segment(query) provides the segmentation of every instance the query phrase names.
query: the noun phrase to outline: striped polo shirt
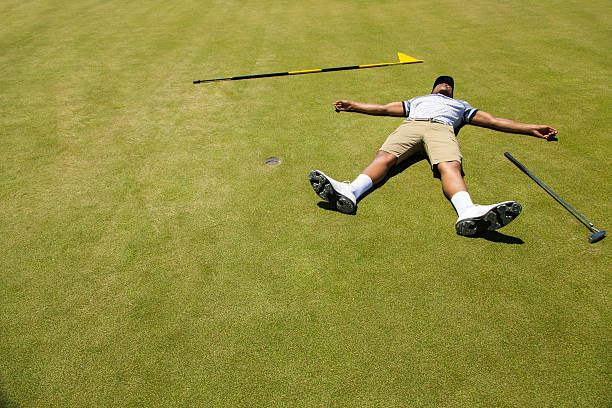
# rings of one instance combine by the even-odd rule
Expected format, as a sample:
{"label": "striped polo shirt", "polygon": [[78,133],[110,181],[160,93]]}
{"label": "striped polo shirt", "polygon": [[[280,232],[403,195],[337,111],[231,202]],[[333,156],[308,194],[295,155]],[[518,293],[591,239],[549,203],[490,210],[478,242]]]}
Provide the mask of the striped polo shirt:
{"label": "striped polo shirt", "polygon": [[454,128],[455,134],[458,134],[459,130],[466,124],[470,123],[478,109],[473,108],[470,104],[465,101],[451,98],[441,94],[430,94],[413,98],[407,101],[403,101],[404,115],[409,119],[434,119],[439,120]]}

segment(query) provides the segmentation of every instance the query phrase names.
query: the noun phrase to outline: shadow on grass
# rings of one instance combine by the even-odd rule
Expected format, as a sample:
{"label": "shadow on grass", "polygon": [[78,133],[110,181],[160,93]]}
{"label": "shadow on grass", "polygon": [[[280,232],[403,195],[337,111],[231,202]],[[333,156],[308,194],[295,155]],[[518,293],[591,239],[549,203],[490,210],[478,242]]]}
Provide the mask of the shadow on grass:
{"label": "shadow on grass", "polygon": [[503,234],[497,231],[488,231],[479,235],[468,237],[466,238],[477,239],[484,239],[489,241],[494,242],[519,245],[524,244],[523,240],[519,238]]}
{"label": "shadow on grass", "polygon": [[8,398],[5,394],[1,388],[0,389],[0,408],[17,408],[18,406],[16,403],[8,399]]}
{"label": "shadow on grass", "polygon": [[[336,209],[337,208],[330,203],[325,201],[321,201],[317,203],[317,205],[318,207],[327,211],[329,211],[340,212]],[[343,214],[345,215],[352,216],[356,215],[356,212],[354,212],[349,214],[345,213]]]}

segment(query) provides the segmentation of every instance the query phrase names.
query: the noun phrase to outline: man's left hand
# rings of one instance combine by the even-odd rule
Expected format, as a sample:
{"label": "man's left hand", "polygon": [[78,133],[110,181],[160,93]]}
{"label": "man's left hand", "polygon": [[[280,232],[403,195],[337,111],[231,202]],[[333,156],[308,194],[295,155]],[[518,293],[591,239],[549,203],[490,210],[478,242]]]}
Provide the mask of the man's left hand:
{"label": "man's left hand", "polygon": [[556,140],[556,136],[558,132],[557,129],[551,127],[546,125],[535,125],[533,129],[532,130],[532,134],[537,137],[545,139],[550,141],[555,140]]}

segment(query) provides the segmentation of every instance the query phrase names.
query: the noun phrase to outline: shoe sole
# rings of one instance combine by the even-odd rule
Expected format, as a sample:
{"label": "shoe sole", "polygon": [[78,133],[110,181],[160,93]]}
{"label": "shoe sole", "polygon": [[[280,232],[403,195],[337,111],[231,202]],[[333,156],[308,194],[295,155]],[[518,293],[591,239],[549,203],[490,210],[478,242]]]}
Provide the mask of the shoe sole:
{"label": "shoe sole", "polygon": [[498,205],[490,210],[484,215],[459,221],[456,225],[456,230],[459,235],[466,236],[472,236],[479,235],[487,231],[493,231],[502,227],[508,224],[516,218],[522,212],[522,207],[520,203],[516,202],[506,202]]}
{"label": "shoe sole", "polygon": [[314,170],[309,173],[309,180],[313,189],[318,196],[324,200],[329,202],[337,208],[341,212],[347,214],[351,214],[355,212],[356,206],[350,199],[336,191],[328,179],[321,171]]}

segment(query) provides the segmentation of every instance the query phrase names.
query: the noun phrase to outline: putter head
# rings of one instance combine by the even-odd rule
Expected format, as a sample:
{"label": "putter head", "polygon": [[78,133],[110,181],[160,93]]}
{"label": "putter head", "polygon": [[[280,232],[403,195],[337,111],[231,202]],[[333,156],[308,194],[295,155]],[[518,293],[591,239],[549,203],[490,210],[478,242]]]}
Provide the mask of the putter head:
{"label": "putter head", "polygon": [[589,236],[588,239],[589,243],[593,243],[598,241],[604,238],[606,233],[605,229],[604,231],[599,231]]}

